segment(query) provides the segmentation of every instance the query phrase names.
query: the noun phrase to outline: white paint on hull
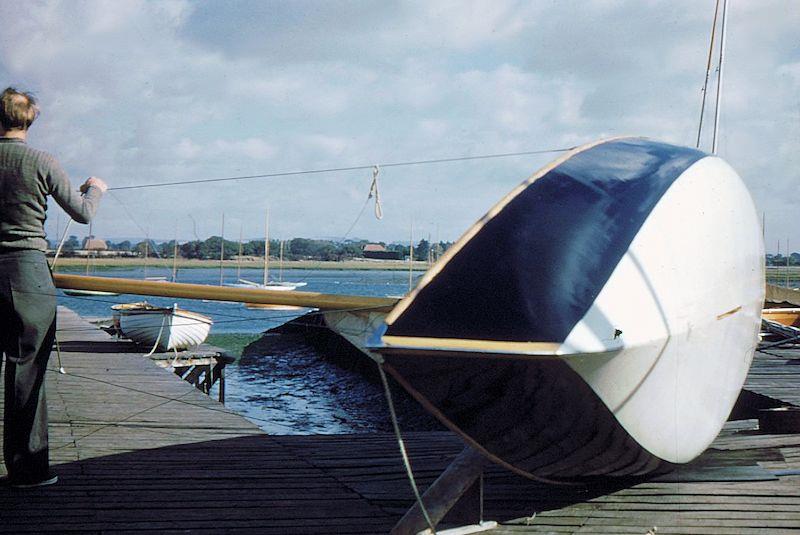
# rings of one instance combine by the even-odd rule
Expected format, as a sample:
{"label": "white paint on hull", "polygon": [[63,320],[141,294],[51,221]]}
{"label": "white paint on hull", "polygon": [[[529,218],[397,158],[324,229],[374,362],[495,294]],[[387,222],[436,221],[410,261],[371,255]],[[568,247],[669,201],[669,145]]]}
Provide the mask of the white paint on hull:
{"label": "white paint on hull", "polygon": [[118,318],[120,331],[125,336],[136,342],[151,347],[158,341],[157,350],[162,351],[186,349],[200,345],[207,337],[213,322],[209,317],[193,312],[180,309],[176,307],[170,308],[153,307],[149,305],[143,306],[122,305],[113,307]]}
{"label": "white paint on hull", "polygon": [[689,462],[707,448],[719,432],[735,402],[747,374],[757,342],[764,294],[763,244],[759,219],[748,191],[734,170],[718,157],[706,157],[688,168],[672,185],[644,223],[627,252],[583,319],[575,326],[559,351],[568,363],[600,397],[635,440],[654,455],[673,463]]}

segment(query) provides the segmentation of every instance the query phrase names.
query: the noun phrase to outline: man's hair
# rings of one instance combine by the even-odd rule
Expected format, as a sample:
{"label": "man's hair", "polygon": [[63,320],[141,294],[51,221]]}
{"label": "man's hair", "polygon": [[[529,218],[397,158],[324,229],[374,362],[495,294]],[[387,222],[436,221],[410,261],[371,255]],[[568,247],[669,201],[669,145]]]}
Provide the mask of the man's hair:
{"label": "man's hair", "polygon": [[39,115],[39,109],[35,99],[31,94],[19,91],[12,87],[8,87],[0,95],[0,122],[4,130],[18,129],[27,130],[29,127]]}

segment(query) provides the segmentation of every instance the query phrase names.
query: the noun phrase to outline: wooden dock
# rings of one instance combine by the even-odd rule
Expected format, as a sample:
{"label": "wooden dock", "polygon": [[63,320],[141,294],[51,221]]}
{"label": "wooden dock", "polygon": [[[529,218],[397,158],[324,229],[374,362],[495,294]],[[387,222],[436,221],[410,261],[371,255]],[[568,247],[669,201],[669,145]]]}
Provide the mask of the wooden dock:
{"label": "wooden dock", "polygon": [[[53,352],[47,386],[51,436],[51,457],[61,480],[55,486],[25,491],[0,489],[0,532],[16,533],[65,532],[116,532],[387,533],[413,501],[393,435],[381,433],[354,435],[270,436],[172,373],[167,372],[66,309],[59,308],[59,337],[64,374],[58,374],[57,352]],[[650,481],[621,481],[612,488],[607,481],[586,487],[553,487],[530,482],[493,466],[484,476],[484,518],[501,522],[491,533],[659,533],[800,533],[800,434],[760,435],[754,418],[732,422],[703,456],[682,471]],[[800,404],[800,351],[774,350],[771,355],[758,354],[746,386],[761,399]],[[407,433],[405,437],[418,483],[424,490],[462,448],[461,442],[448,432]],[[478,493],[472,493],[449,520],[459,525],[479,520]]]}

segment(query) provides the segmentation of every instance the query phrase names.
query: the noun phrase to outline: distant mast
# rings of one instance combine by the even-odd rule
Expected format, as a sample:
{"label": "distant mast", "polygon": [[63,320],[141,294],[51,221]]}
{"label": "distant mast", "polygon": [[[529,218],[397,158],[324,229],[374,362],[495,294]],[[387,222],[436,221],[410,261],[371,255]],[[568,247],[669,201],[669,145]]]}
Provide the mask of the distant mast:
{"label": "distant mast", "polygon": [[223,211],[222,215],[221,234],[220,257],[220,286],[222,286],[224,281],[224,235],[225,217]]}
{"label": "distant mast", "polygon": [[268,269],[269,247],[269,210],[267,209],[265,213],[265,250],[264,257],[263,280],[263,284],[265,287],[268,283]]}
{"label": "distant mast", "polygon": [[413,273],[414,251],[413,224],[413,218],[410,225],[410,238],[409,261],[409,284],[408,282],[409,292],[410,292],[412,288],[413,280]]}
{"label": "distant mast", "polygon": [[279,252],[279,282],[282,282],[283,274],[283,266],[284,244],[284,240],[281,239],[279,242],[280,243]]}
{"label": "distant mast", "polygon": [[93,237],[92,232],[93,234],[92,223],[90,220],[89,227],[89,234],[86,242],[87,248],[86,246],[87,252],[86,259],[85,274],[88,276],[90,272],[90,255],[89,248],[91,245],[91,241]]}
{"label": "distant mast", "polygon": [[241,266],[242,248],[242,244],[243,224],[240,223],[240,228],[238,248],[237,263],[237,283],[241,278]]}
{"label": "distant mast", "polygon": [[176,222],[175,229],[173,249],[173,255],[172,278],[172,282],[177,282],[177,261],[178,249],[177,226]]}

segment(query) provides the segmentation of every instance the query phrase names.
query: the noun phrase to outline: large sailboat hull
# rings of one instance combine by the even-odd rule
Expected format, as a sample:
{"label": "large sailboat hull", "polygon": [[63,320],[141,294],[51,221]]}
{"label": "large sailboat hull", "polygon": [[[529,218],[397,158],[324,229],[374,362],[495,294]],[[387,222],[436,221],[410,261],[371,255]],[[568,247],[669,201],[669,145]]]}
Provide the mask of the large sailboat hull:
{"label": "large sailboat hull", "polygon": [[764,294],[763,246],[758,218],[750,196],[739,177],[723,160],[694,150],[641,139],[625,138],[584,146],[540,171],[506,197],[460,239],[386,319],[367,347],[383,356],[387,370],[435,416],[490,458],[524,475],[557,480],[596,476],[641,476],[692,460],[709,446],[728,417],[747,374],[757,341]]}

